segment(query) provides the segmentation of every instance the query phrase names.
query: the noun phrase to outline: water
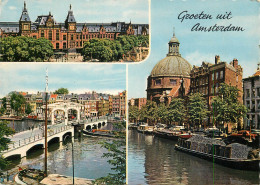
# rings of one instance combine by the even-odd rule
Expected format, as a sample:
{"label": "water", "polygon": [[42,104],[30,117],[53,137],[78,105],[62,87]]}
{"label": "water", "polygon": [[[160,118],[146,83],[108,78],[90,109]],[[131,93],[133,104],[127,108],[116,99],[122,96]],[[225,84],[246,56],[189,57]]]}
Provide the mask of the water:
{"label": "water", "polygon": [[[74,139],[74,159],[75,177],[94,179],[106,176],[110,173],[115,172],[111,170],[112,166],[107,162],[108,158],[102,158],[103,153],[109,152],[106,149],[102,148],[100,142],[105,141],[112,142],[115,138],[90,137],[82,136],[84,137]],[[55,173],[70,176],[72,176],[73,171],[72,154],[72,143],[70,142],[66,143],[62,142],[50,144],[48,148],[48,173],[51,174]],[[34,151],[30,151],[25,158],[19,159],[12,159],[12,165],[9,166],[9,174],[12,172],[16,174],[18,170],[18,166],[25,166],[29,168],[32,168],[44,170],[44,149],[35,149]],[[108,123],[106,126],[102,127],[102,129],[112,129],[112,124]],[[12,179],[12,174],[9,179]],[[6,174],[6,172],[3,173]]]}
{"label": "water", "polygon": [[237,170],[224,167],[196,157],[174,150],[175,141],[165,139],[143,134],[130,130],[128,133],[128,180],[129,185],[148,184],[168,184],[173,185],[177,184],[184,185],[208,185],[212,184],[219,185],[221,184],[226,185],[233,184],[240,185],[259,184],[259,176],[258,172],[254,172]]}

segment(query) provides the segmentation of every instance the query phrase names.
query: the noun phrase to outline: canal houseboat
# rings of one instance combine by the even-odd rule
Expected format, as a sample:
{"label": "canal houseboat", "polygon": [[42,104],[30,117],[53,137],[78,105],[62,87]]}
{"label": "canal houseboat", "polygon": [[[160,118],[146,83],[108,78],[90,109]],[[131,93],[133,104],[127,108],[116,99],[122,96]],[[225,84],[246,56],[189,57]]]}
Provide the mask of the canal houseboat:
{"label": "canal houseboat", "polygon": [[259,148],[257,151],[255,156],[249,159],[250,154],[253,150],[249,147],[245,145],[234,143],[226,145],[223,141],[211,138],[207,138],[199,135],[195,135],[190,138],[184,136],[180,136],[178,142],[175,146],[175,150],[187,153],[194,156],[211,161],[218,164],[228,167],[241,170],[259,171],[259,164],[260,160],[259,155]]}
{"label": "canal houseboat", "polygon": [[153,134],[154,130],[154,126],[148,126],[148,124],[143,124],[139,126],[138,125],[137,131],[141,133],[148,134]]}

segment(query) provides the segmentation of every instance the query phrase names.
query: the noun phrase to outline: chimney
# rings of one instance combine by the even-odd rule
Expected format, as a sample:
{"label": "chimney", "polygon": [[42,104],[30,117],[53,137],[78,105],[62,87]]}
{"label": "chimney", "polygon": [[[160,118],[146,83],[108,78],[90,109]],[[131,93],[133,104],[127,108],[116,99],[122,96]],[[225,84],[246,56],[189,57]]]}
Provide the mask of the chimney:
{"label": "chimney", "polygon": [[220,62],[220,57],[221,56],[217,55],[215,57],[215,64],[221,63]]}
{"label": "chimney", "polygon": [[235,58],[234,57],[232,64],[235,69],[239,68],[238,67],[238,60]]}

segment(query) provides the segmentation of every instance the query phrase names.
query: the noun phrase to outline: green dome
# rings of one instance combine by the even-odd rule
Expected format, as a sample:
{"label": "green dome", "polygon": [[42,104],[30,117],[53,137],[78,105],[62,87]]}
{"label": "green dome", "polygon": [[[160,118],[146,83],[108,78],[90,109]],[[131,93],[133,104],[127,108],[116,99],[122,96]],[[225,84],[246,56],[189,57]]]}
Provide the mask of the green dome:
{"label": "green dome", "polygon": [[180,56],[173,55],[175,56],[168,56],[158,62],[153,69],[151,73],[151,77],[168,76],[177,76],[186,77],[190,77],[190,72],[192,68],[192,67],[190,64],[190,63]]}

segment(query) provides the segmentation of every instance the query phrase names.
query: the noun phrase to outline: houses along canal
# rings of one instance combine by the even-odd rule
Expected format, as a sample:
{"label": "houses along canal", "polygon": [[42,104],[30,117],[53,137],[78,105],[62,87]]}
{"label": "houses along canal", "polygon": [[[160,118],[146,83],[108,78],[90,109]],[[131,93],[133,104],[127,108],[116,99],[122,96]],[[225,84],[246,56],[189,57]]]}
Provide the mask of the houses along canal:
{"label": "houses along canal", "polygon": [[128,137],[128,181],[130,185],[139,184],[183,184],[181,185],[196,184],[204,185],[213,184],[235,184],[239,185],[252,184],[259,184],[259,176],[258,172],[237,170],[221,166],[199,158],[174,150],[174,145],[178,142],[149,135],[145,135],[134,130],[129,130]]}

